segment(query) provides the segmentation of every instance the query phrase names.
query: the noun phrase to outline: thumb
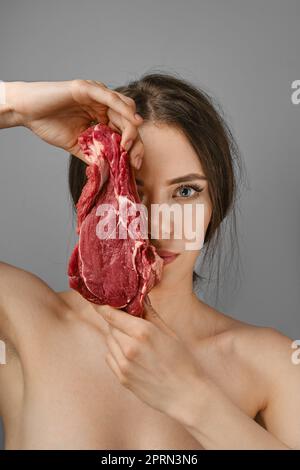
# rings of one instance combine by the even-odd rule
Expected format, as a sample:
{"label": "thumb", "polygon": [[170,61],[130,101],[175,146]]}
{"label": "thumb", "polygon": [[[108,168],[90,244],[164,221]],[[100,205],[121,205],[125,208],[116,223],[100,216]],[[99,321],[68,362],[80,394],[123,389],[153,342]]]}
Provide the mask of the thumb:
{"label": "thumb", "polygon": [[161,330],[165,333],[175,338],[175,339],[179,339],[178,338],[176,334],[165,322],[159,315],[156,310],[152,307],[152,305],[148,296],[146,296],[144,302],[144,308],[143,315],[144,319],[149,321],[154,324]]}

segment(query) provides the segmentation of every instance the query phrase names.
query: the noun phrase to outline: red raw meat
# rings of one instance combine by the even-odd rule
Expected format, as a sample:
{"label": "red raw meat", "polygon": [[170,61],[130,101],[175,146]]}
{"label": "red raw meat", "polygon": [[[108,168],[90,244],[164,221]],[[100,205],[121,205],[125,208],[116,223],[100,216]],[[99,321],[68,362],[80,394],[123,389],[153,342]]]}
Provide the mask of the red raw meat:
{"label": "red raw meat", "polygon": [[[138,236],[134,239],[128,235],[128,227],[132,219],[128,216],[127,224],[122,218],[119,211],[121,200],[128,208],[141,203],[137,190],[135,180],[128,153],[120,148],[121,136],[106,125],[100,123],[85,130],[79,137],[78,142],[88,162],[86,170],[87,181],[76,205],[77,211],[77,224],[76,231],[79,235],[79,239],[71,255],[68,266],[69,286],[79,292],[84,298],[96,304],[108,304],[115,308],[119,308],[135,316],[143,316],[143,302],[146,295],[162,277],[163,260],[159,256],[148,238],[143,238],[140,231],[136,230]],[[99,204],[109,204],[113,206],[118,228],[122,223],[128,238],[120,239],[117,232],[117,237],[104,239],[97,236],[96,227],[103,215],[95,215]]]}

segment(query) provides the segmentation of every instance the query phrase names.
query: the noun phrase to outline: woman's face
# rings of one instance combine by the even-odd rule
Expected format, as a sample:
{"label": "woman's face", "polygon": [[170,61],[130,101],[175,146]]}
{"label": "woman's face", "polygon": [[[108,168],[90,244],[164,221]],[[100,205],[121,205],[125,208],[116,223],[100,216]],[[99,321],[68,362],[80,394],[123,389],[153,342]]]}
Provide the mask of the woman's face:
{"label": "woman's face", "polygon": [[[139,127],[139,132],[144,145],[144,158],[140,170],[135,170],[135,174],[138,192],[142,203],[147,207],[148,219],[148,228],[149,238],[158,251],[165,250],[179,254],[172,262],[164,264],[163,275],[163,280],[180,281],[187,276],[192,276],[194,265],[200,251],[211,216],[212,209],[208,189],[208,181],[200,176],[205,177],[200,161],[192,146],[182,132],[174,127],[159,123],[147,122]],[[169,208],[174,204],[178,204],[176,214],[171,212],[170,218],[164,214],[159,219],[152,216],[153,204],[163,204]],[[187,231],[180,228],[188,225],[191,234],[195,233],[196,229],[200,230],[201,244],[195,244],[196,238],[191,238]],[[186,175],[194,174],[200,177],[194,176],[189,179]],[[202,209],[197,213],[197,204]]]}

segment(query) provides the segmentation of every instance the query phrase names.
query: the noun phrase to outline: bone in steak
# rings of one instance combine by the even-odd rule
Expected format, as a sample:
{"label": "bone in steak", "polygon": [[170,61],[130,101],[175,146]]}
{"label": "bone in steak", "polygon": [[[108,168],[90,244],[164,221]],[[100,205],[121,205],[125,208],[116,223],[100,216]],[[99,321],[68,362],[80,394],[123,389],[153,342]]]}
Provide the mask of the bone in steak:
{"label": "bone in steak", "polygon": [[[162,275],[163,261],[159,256],[148,238],[143,238],[138,226],[136,239],[130,237],[128,230],[131,220],[130,216],[124,221],[119,211],[121,201],[128,208],[141,203],[137,190],[133,170],[129,161],[129,155],[120,145],[121,135],[114,131],[107,125],[100,123],[85,130],[78,138],[78,143],[88,162],[86,170],[87,181],[76,204],[77,214],[77,224],[76,231],[79,236],[78,241],[70,257],[68,266],[69,286],[77,291],[86,299],[96,304],[107,304],[125,311],[135,316],[143,317],[143,302],[145,297],[155,284],[160,281]],[[113,214],[116,219],[116,237],[103,239],[98,236],[96,230],[97,225],[104,215],[97,215],[97,209],[100,204],[110,204],[113,209]],[[118,235],[118,229],[121,225],[127,234],[127,238],[121,239]]]}

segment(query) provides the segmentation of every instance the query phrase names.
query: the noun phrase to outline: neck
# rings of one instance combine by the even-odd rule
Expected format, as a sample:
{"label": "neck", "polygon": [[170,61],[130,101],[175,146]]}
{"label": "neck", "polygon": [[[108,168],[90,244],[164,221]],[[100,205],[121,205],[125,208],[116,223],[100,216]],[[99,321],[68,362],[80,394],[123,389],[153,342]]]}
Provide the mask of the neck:
{"label": "neck", "polygon": [[210,328],[212,317],[208,315],[204,303],[200,301],[193,291],[192,282],[181,282],[177,285],[168,286],[162,282],[153,288],[148,295],[153,308],[169,327],[175,331],[180,338],[192,339],[201,332],[205,334]]}
{"label": "neck", "polygon": [[[180,280],[180,282],[171,285],[165,282],[160,282],[149,292],[148,296],[153,308],[169,327],[175,331],[179,338],[191,344],[197,341],[200,336],[205,336],[209,335],[212,329],[214,319],[211,311],[207,308],[208,306],[199,299],[193,291],[191,278],[189,283],[186,278]],[[97,313],[100,306],[89,302],[89,309]],[[103,323],[107,329],[106,322],[96,315],[97,322]],[[87,319],[91,320],[91,316],[87,315]]]}

